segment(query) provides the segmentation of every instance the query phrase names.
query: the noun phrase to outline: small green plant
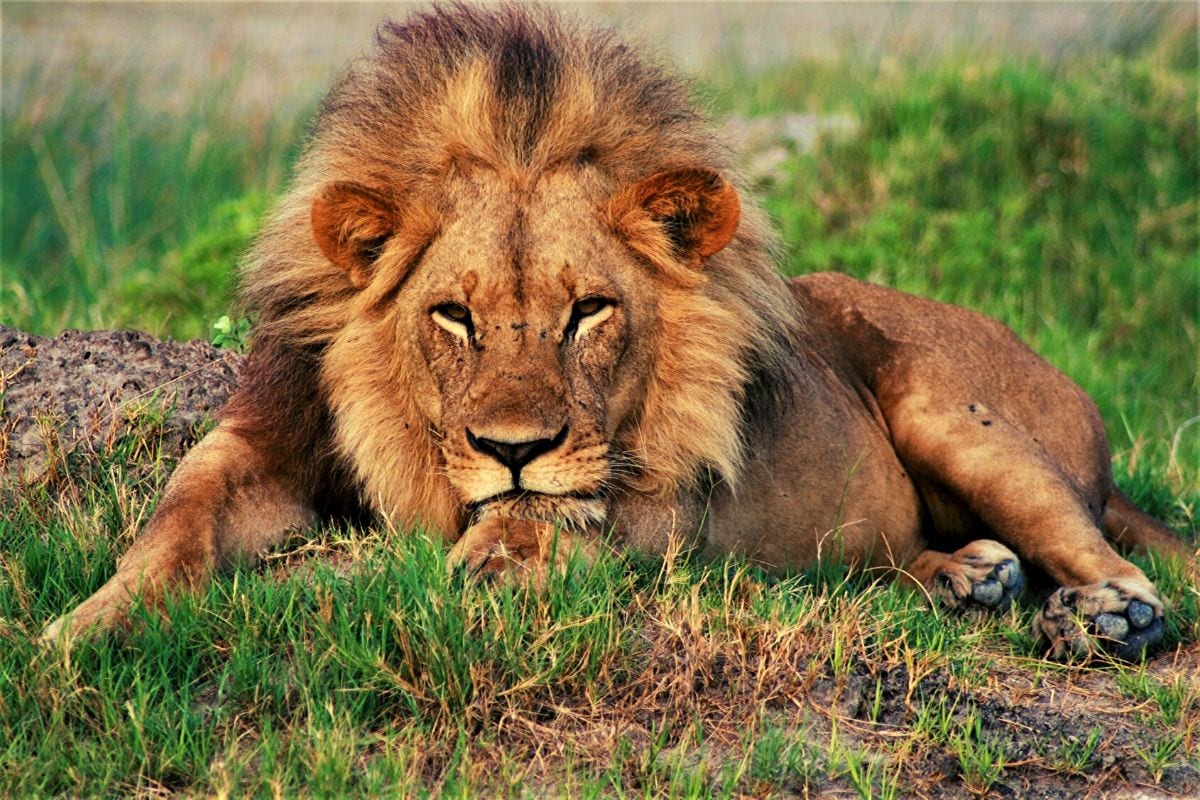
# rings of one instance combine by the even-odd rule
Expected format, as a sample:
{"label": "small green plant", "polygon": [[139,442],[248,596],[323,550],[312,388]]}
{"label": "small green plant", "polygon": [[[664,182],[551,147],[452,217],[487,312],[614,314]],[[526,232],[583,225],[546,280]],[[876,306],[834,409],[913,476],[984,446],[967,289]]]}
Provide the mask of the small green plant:
{"label": "small green plant", "polygon": [[984,795],[1003,774],[1008,762],[1006,751],[1001,741],[993,737],[983,735],[981,718],[978,709],[971,708],[960,728],[951,738],[949,745],[959,763],[964,783],[968,790],[979,795]]}
{"label": "small green plant", "polygon": [[957,700],[953,700],[942,693],[929,700],[918,705],[912,726],[912,730],[936,744],[945,745],[950,741],[955,729],[955,713],[958,707]]}
{"label": "small green plant", "polygon": [[787,788],[800,789],[815,785],[826,766],[824,757],[815,746],[805,743],[796,734],[776,726],[764,726],[745,739],[749,752],[749,761],[745,776],[751,780],[765,783],[777,789]]}
{"label": "small green plant", "polygon": [[1052,759],[1052,763],[1057,769],[1074,774],[1085,775],[1090,767],[1102,738],[1103,732],[1099,727],[1092,727],[1085,739],[1075,736],[1060,737],[1060,746],[1058,752]]}
{"label": "small green plant", "polygon": [[884,800],[893,800],[899,796],[900,786],[895,774],[898,769],[890,767],[886,756],[863,752],[854,753],[845,750],[843,762],[846,776],[862,800],[873,800],[877,798]]}
{"label": "small green plant", "polygon": [[886,753],[878,753],[863,749],[857,749],[841,738],[836,721],[831,730],[828,749],[828,772],[832,775],[846,778],[860,798],[867,800],[882,798],[889,800],[899,796],[900,786],[897,776],[899,765],[890,763]]}
{"label": "small green plant", "polygon": [[1178,762],[1177,754],[1185,740],[1185,734],[1181,732],[1169,732],[1154,739],[1151,744],[1144,748],[1135,746],[1134,750],[1141,758],[1151,773],[1156,783],[1161,783],[1164,771]]}
{"label": "small green plant", "polygon": [[221,315],[212,325],[211,343],[218,348],[235,350],[240,353],[245,353],[248,348],[251,324],[249,318],[243,317],[233,320],[227,315]]}
{"label": "small green plant", "polygon": [[1120,689],[1136,699],[1151,705],[1141,714],[1147,721],[1156,724],[1171,726],[1180,723],[1186,713],[1192,710],[1200,701],[1200,693],[1191,681],[1182,676],[1176,676],[1169,682],[1162,681],[1148,674],[1143,664],[1133,671],[1122,672],[1116,676],[1116,683]]}

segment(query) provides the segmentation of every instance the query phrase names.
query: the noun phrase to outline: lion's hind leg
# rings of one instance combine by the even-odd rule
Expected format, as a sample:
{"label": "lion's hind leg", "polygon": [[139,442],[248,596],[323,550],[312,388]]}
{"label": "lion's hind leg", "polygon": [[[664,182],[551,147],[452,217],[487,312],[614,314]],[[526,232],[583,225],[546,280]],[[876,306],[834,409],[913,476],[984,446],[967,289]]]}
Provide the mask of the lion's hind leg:
{"label": "lion's hind leg", "polygon": [[973,541],[953,553],[945,553],[933,550],[924,551],[905,569],[909,579],[921,585],[930,596],[949,608],[961,611],[978,610],[1001,613],[1008,610],[1024,588],[1024,577],[1018,557],[1008,548],[996,541],[982,539]]}
{"label": "lion's hind leg", "polygon": [[[948,403],[933,393],[912,392],[887,409],[897,453],[916,477],[957,502],[1024,561],[1039,568],[1060,586],[1034,621],[1034,633],[1045,639],[1053,657],[1104,651],[1120,657],[1132,657],[1161,640],[1163,605],[1152,583],[1138,567],[1119,556],[1100,529],[1100,514],[1106,499],[1102,481],[1092,480],[1093,489],[1079,488],[1089,483],[1082,473],[1070,478],[1053,454],[1021,428],[975,402]],[[1100,441],[1090,470],[1108,470],[1106,449]]]}

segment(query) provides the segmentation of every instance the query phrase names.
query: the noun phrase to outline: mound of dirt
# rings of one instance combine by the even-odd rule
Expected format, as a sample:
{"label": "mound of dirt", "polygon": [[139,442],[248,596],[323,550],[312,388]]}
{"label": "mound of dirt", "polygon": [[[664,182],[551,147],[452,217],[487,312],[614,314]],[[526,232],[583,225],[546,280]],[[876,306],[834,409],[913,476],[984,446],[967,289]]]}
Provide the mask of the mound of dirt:
{"label": "mound of dirt", "polygon": [[234,386],[240,356],[198,340],[184,343],[162,341],[138,331],[68,331],[55,338],[39,337],[0,324],[0,475],[32,478],[46,469],[48,454],[67,456],[81,450],[94,452],[111,446],[129,431],[135,420],[160,419],[164,455],[177,456],[195,440],[198,432],[228,398]]}

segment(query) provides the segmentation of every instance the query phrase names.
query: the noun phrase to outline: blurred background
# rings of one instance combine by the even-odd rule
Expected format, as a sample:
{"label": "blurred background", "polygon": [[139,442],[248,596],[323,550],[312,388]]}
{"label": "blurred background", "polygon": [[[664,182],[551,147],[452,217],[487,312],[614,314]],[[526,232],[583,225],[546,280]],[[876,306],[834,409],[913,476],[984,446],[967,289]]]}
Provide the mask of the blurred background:
{"label": "blurred background", "polygon": [[[683,70],[720,129],[745,155],[744,165],[784,235],[786,273],[831,269],[972,307],[1000,318],[1098,398],[1125,475],[1151,470],[1155,480],[1133,482],[1168,506],[1195,489],[1200,467],[1200,260],[1197,245],[1197,6],[1192,3],[873,4],[642,4],[588,3],[560,7],[592,24],[612,25]],[[378,21],[416,7],[391,3],[3,3],[2,14],[2,237],[0,241],[0,322],[47,335],[66,328],[132,327],[175,338],[210,337],[214,321],[230,312],[233,267],[286,178],[319,97],[347,62],[368,47]]]}

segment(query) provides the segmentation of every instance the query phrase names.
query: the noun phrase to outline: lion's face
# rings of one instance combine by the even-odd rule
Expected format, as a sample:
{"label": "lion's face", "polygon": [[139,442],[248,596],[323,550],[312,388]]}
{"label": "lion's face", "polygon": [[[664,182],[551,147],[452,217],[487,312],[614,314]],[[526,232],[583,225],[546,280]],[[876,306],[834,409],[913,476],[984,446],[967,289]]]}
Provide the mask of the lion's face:
{"label": "lion's face", "polygon": [[[438,468],[473,515],[542,519],[582,526],[604,519],[606,485],[636,467],[629,451],[652,377],[660,382],[672,367],[654,355],[662,346],[662,309],[670,283],[695,284],[701,259],[729,241],[737,222],[737,194],[714,173],[691,170],[660,174],[614,193],[583,169],[546,172],[529,187],[487,170],[455,170],[443,185],[434,213],[409,213],[429,223],[414,226],[377,191],[336,183],[314,202],[314,230],[324,253],[344,268],[361,292],[352,320],[328,351],[326,372],[346,451],[381,463],[408,449],[401,431],[428,430],[440,457]],[[361,470],[370,480],[385,471],[370,464]],[[382,496],[391,487],[369,487]]]}
{"label": "lion's face", "polygon": [[488,513],[559,517],[579,522],[602,515],[599,493],[621,461],[611,442],[641,393],[645,373],[639,331],[645,330],[653,313],[652,298],[646,291],[646,270],[604,224],[594,203],[587,201],[571,173],[549,175],[524,194],[486,174],[456,179],[449,192],[451,209],[447,220],[398,297],[396,324],[409,328],[432,390],[418,395],[424,413],[436,424],[447,477],[466,502]]}

